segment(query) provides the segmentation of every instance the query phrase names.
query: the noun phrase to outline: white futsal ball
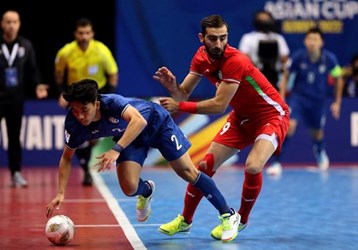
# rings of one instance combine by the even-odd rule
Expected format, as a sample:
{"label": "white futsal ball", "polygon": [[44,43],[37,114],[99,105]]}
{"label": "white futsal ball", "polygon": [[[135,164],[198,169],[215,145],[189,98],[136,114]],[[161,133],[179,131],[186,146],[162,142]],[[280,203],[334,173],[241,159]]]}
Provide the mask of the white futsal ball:
{"label": "white futsal ball", "polygon": [[74,238],[75,228],[73,221],[67,216],[65,215],[56,215],[52,217],[51,217],[48,221],[45,228],[46,237],[47,237],[49,241],[55,245],[65,245],[69,243]]}

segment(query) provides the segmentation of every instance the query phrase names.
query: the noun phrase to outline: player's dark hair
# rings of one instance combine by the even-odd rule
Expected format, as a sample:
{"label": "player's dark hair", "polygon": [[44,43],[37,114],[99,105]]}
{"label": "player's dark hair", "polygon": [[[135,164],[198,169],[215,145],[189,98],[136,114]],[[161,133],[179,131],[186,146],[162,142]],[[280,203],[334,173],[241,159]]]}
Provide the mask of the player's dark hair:
{"label": "player's dark hair", "polygon": [[80,19],[76,22],[75,29],[76,31],[79,27],[83,27],[90,26],[93,28],[93,25],[90,19],[86,18],[82,18]]}
{"label": "player's dark hair", "polygon": [[63,98],[68,102],[75,102],[73,101],[79,102],[83,104],[94,103],[97,101],[98,97],[98,85],[96,81],[91,79],[82,79],[81,81],[75,82],[68,86],[64,93],[63,94]]}
{"label": "player's dark hair", "polygon": [[211,16],[204,17],[201,22],[201,32],[204,36],[206,33],[206,29],[209,28],[220,28],[224,26],[226,26],[228,30],[229,29],[228,25],[224,19],[219,15],[209,15]]}
{"label": "player's dark hair", "polygon": [[307,37],[307,35],[312,34],[319,34],[322,40],[324,40],[323,33],[319,27],[313,26],[315,27],[313,27],[309,29],[308,30],[306,33],[305,37]]}

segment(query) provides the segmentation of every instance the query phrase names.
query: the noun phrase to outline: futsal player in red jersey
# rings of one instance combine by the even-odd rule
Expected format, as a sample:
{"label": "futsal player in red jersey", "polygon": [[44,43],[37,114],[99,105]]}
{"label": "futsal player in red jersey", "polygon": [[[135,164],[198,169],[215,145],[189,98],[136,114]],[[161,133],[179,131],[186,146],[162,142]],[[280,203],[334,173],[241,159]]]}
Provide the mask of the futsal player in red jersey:
{"label": "futsal player in red jersey", "polygon": [[[192,60],[189,72],[181,84],[177,83],[176,78],[168,68],[162,67],[155,72],[153,78],[159,81],[168,91],[172,97],[164,97],[159,100],[162,106],[171,112],[185,112],[203,114],[223,114],[230,104],[232,109],[226,122],[214,138],[204,158],[199,164],[198,168],[209,176],[213,176],[218,168],[228,159],[239,151],[251,145],[252,146],[245,163],[245,176],[242,191],[241,205],[238,212],[241,216],[241,220],[239,224],[239,231],[247,226],[250,212],[259,195],[262,185],[262,172],[263,168],[271,156],[280,152],[281,146],[287,133],[289,118],[289,111],[287,105],[273,86],[257,68],[253,65],[248,57],[228,44],[228,25],[220,15],[210,15],[201,20],[201,32],[198,36],[202,45],[197,51]],[[180,232],[186,232],[190,230],[195,211],[203,195],[197,188],[189,184],[186,191],[183,211],[174,220],[160,226],[157,230],[170,236]],[[215,96],[209,99],[197,102],[187,101],[190,95],[198,84],[203,76],[207,78],[217,88]],[[218,225],[211,231],[211,236],[216,239],[221,239],[222,225]]]}

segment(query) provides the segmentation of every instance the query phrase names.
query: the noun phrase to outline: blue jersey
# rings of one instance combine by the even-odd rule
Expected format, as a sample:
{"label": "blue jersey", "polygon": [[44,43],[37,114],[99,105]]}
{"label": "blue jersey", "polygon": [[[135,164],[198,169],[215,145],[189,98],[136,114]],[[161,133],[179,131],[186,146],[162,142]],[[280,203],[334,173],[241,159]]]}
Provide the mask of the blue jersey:
{"label": "blue jersey", "polygon": [[308,52],[304,49],[300,49],[294,53],[291,58],[291,64],[289,68],[290,74],[294,75],[293,86],[291,92],[293,95],[297,95],[305,97],[311,99],[322,100],[326,98],[328,93],[332,93],[332,87],[328,83],[329,75],[333,73],[334,69],[340,68],[336,56],[332,53],[326,50],[322,50],[320,59],[316,62],[311,62],[309,58]]}
{"label": "blue jersey", "polygon": [[121,152],[119,161],[128,160],[134,160],[142,165],[145,159],[149,147],[158,148],[166,160],[171,161],[180,158],[189,148],[191,144],[173,120],[168,111],[158,104],[145,100],[133,98],[126,98],[122,96],[114,94],[104,94],[99,96],[101,115],[101,120],[90,123],[88,126],[81,125],[70,110],[66,116],[65,123],[65,145],[74,150],[84,142],[104,137],[113,137],[116,142],[121,138],[128,124],[122,117],[123,113],[129,105],[137,109],[147,122],[147,125],[141,133],[126,149]]}

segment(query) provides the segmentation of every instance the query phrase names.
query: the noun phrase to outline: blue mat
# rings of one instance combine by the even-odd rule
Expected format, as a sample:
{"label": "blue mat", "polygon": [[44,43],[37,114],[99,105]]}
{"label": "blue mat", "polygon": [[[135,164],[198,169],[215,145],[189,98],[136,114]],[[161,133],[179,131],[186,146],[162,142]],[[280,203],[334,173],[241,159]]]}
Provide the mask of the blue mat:
{"label": "blue mat", "polygon": [[[186,186],[186,182],[177,176],[173,170],[143,167],[142,179],[150,179],[156,182],[156,191],[152,203],[153,212],[148,221],[141,223],[137,222],[135,212],[136,198],[129,198],[123,195],[114,172],[101,173],[102,178],[122,209],[146,248],[156,250],[197,249],[208,250],[215,249],[242,250],[263,249],[268,250],[293,249],[338,250],[336,249],[354,250],[358,249],[358,168],[352,167],[337,167],[323,173],[313,168],[294,168],[284,169],[281,178],[275,178],[265,175],[262,191],[251,213],[248,227],[240,233],[236,239],[229,243],[223,243],[210,238],[210,231],[219,223],[218,214],[214,207],[204,198],[197,209],[191,232],[168,236],[157,231],[158,226],[171,220],[182,212],[184,193]],[[222,167],[214,177],[215,181],[230,205],[237,210],[239,206],[244,172],[242,168],[234,167]]]}

